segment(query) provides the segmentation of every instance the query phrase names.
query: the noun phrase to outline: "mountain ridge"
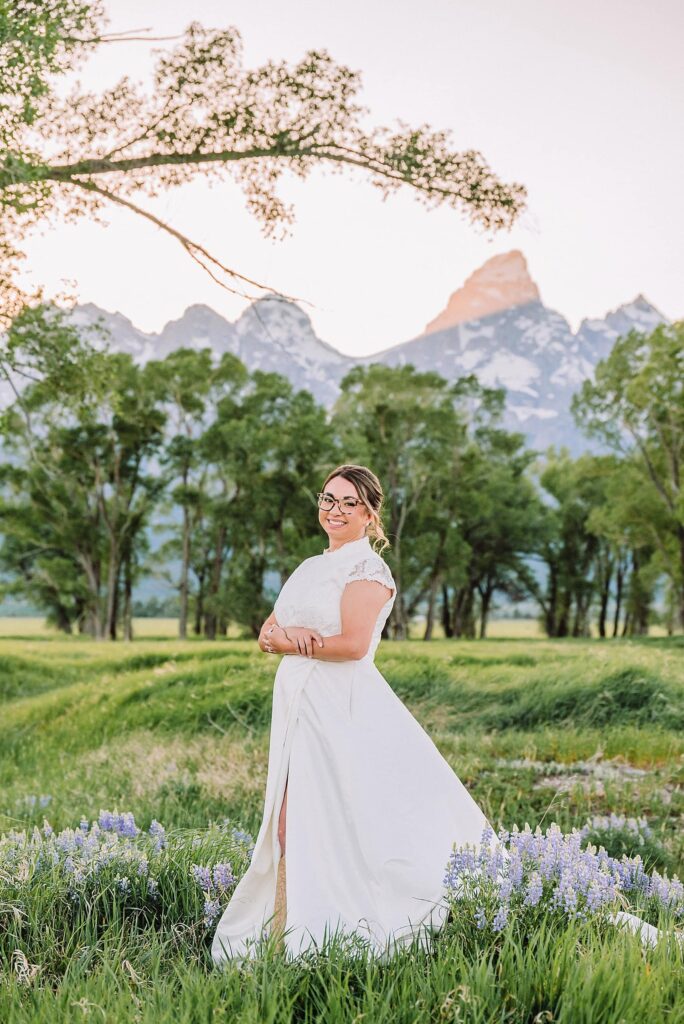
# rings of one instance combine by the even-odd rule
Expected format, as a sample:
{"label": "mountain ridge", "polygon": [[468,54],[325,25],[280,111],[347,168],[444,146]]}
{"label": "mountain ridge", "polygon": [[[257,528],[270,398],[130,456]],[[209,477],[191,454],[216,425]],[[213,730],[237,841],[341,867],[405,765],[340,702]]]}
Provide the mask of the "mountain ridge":
{"label": "mountain ridge", "polygon": [[[307,387],[319,402],[330,408],[339,393],[341,380],[353,366],[380,363],[393,367],[412,363],[418,371],[434,370],[449,380],[474,372],[486,386],[505,386],[507,393],[505,427],[522,431],[532,447],[544,449],[549,444],[564,444],[575,454],[590,446],[579,434],[570,413],[570,399],[583,380],[591,376],[598,361],[608,355],[617,337],[633,328],[646,332],[669,320],[641,294],[600,317],[584,317],[575,333],[562,313],[545,306],[519,249],[487,259],[450,297],[444,310],[428,323],[423,333],[365,356],[348,356],[317,336],[309,315],[296,303],[278,296],[265,296],[250,304],[233,323],[205,304],[193,304],[177,319],[167,322],[159,333],[140,332],[124,314],[105,311],[91,303],[76,306],[71,313],[74,323],[84,325],[99,319],[111,331],[112,349],[129,352],[135,359],[163,358],[177,347],[210,347],[217,357],[229,350],[243,360],[250,371],[258,369],[283,373],[295,387]],[[476,318],[457,319],[476,307],[480,312]]]}

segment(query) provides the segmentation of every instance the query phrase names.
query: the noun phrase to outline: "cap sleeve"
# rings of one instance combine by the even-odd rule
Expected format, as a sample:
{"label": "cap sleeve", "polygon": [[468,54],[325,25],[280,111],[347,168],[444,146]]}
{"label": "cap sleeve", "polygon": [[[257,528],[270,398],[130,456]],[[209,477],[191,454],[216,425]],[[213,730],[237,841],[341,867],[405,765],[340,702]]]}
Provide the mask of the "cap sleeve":
{"label": "cap sleeve", "polygon": [[377,555],[373,555],[356,562],[346,570],[344,584],[360,580],[374,580],[396,591],[396,586],[387,563]]}

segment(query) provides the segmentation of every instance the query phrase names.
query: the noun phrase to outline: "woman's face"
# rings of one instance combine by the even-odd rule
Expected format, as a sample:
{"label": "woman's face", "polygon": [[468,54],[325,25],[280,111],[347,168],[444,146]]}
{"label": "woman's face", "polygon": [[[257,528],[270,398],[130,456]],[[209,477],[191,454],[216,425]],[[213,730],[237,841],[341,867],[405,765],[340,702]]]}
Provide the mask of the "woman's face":
{"label": "woman's face", "polygon": [[331,547],[335,547],[348,541],[359,539],[365,535],[365,526],[372,518],[364,503],[357,504],[352,508],[345,508],[345,499],[354,499],[360,502],[360,496],[354,484],[341,476],[337,476],[330,479],[322,490],[325,494],[330,495],[342,502],[342,512],[339,504],[335,503],[331,509],[327,510],[319,508],[319,522],[331,540]]}

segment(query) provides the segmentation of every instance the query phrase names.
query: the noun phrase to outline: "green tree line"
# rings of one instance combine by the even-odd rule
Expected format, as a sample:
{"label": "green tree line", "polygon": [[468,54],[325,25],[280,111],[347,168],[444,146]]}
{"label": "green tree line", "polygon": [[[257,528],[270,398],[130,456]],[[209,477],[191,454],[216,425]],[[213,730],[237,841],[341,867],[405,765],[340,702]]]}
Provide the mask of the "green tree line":
{"label": "green tree line", "polygon": [[404,639],[417,616],[424,616],[424,638],[430,639],[438,622],[447,637],[484,637],[496,599],[535,601],[548,636],[587,636],[594,621],[601,636],[642,635],[653,620],[655,596],[664,594],[664,619],[669,631],[684,628],[684,502],[680,485],[684,436],[684,323],[658,327],[649,337],[633,332],[621,339],[573,399],[573,412],[588,434],[601,439],[609,453],[572,458],[566,449],[537,452],[526,447],[524,435],[502,428],[505,391],[483,387],[472,375],[450,383],[438,374],[376,364],[354,367],[341,382],[341,394],[330,411],[277,373],[248,370],[238,357],[185,347],[143,365],[108,349],[105,339],[75,328],[65,311],[48,304],[27,305],[11,324],[0,353],[0,372],[13,399],[0,416],[0,564],[3,593],[26,597],[59,628],[102,638],[131,638],[135,585],[144,577],[172,573],[179,606],[179,634],[217,638],[235,623],[248,635],[256,635],[281,585],[298,562],[324,548],[314,497],[329,467],[347,460],[371,465],[387,492],[384,522],[391,547],[386,554],[399,590],[385,635]]}

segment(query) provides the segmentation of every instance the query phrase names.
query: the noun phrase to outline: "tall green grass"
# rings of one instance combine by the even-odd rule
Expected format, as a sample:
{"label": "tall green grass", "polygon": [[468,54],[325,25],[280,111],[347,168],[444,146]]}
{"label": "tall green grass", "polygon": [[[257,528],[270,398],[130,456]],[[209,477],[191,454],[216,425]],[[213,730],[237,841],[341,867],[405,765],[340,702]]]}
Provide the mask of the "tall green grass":
{"label": "tall green grass", "polygon": [[[51,891],[35,909],[31,932],[17,927],[15,907],[0,905],[0,946],[3,950],[0,1020],[21,1022],[75,1020],[138,1021],[451,1021],[684,1022],[681,955],[670,949],[643,950],[633,936],[592,926],[540,929],[525,937],[506,932],[486,941],[470,920],[450,920],[431,953],[406,952],[387,964],[356,964],[340,954],[285,964],[273,953],[248,972],[214,971],[207,951],[211,930],[198,927],[199,897],[182,872],[167,895],[167,918],[145,923],[111,909],[63,934],[51,927]],[[208,826],[226,820],[256,836],[263,806],[273,678],[278,660],[261,654],[252,641],[182,641],[146,638],[127,645],[34,635],[0,639],[0,690],[3,712],[0,734],[0,831],[41,826],[45,816],[56,831],[96,817],[102,808],[132,811],[144,829],[156,818],[167,827],[206,837]],[[377,665],[498,828],[557,821],[564,830],[609,811],[648,818],[668,870],[684,875],[684,796],[684,651],[679,641],[554,641],[516,638],[478,642],[382,643]],[[586,765],[612,766],[603,778]]]}

